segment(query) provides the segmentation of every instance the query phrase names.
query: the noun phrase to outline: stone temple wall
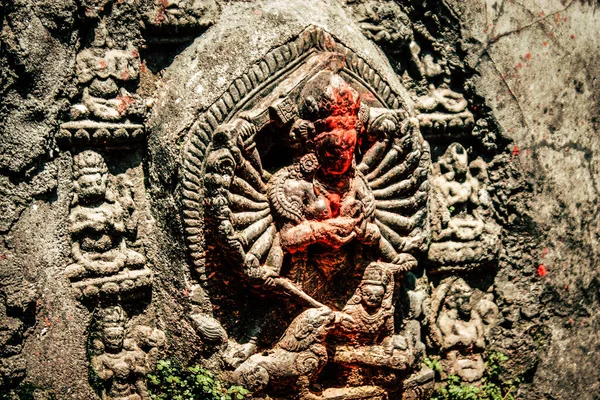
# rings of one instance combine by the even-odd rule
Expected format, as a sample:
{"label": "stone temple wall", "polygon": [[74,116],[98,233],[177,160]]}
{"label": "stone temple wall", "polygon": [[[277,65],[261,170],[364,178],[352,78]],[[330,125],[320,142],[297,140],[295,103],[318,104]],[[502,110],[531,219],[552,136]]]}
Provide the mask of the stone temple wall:
{"label": "stone temple wall", "polygon": [[597,399],[600,392],[600,281],[598,237],[600,74],[600,4],[594,1],[564,0],[330,0],[221,1],[217,0],[5,0],[0,7],[0,399],[150,399],[145,377],[161,359],[201,365],[227,384],[247,387],[255,399],[427,399],[452,375],[477,388],[490,376],[489,355],[506,354],[501,382],[516,382],[507,394],[519,399]]}

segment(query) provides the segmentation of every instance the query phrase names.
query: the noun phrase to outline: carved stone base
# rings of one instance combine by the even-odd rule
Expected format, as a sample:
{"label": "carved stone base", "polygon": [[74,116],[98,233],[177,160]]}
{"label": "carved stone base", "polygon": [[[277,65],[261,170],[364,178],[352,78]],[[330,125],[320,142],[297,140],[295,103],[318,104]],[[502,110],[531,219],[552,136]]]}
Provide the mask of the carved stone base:
{"label": "carved stone base", "polygon": [[384,400],[388,398],[385,389],[375,386],[359,386],[361,387],[341,388],[330,388],[323,391],[321,395],[316,397],[316,399],[323,400]]}
{"label": "carved stone base", "polygon": [[456,136],[461,134],[465,134],[470,132],[474,125],[474,118],[472,113],[468,111],[462,111],[464,112],[453,114],[449,114],[437,112],[420,114],[417,116],[422,134],[426,137],[446,135],[451,135]]}
{"label": "carved stone base", "polygon": [[499,240],[497,236],[491,236],[481,239],[481,241],[461,242],[456,242],[452,241],[433,243],[430,246],[428,254],[428,262],[436,266],[429,268],[430,272],[439,272],[462,271],[478,268],[495,260],[497,252],[499,248]]}
{"label": "carved stone base", "polygon": [[153,272],[145,267],[144,269],[131,271],[123,271],[116,275],[111,276],[85,279],[78,281],[72,282],[72,286],[75,296],[79,299],[92,298],[98,295],[112,295],[121,294],[132,291],[150,287],[153,280]]}
{"label": "carved stone base", "polygon": [[56,137],[57,142],[63,147],[76,146],[86,146],[90,145],[101,146],[121,146],[144,140],[146,135],[143,124],[98,122],[87,120],[81,121],[72,121],[61,124],[59,132]]}

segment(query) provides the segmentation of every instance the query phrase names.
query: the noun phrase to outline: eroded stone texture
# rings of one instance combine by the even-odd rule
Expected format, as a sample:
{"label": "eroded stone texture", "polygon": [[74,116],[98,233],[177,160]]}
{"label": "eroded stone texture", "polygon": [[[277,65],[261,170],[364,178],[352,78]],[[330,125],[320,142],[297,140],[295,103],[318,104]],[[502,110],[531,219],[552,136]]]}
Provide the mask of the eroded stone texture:
{"label": "eroded stone texture", "polygon": [[0,171],[0,365],[1,395],[33,391],[35,398],[84,399],[146,399],[145,376],[160,358],[173,357],[207,367],[228,383],[244,384],[256,399],[428,399],[436,375],[422,364],[423,357],[441,359],[445,372],[479,386],[487,350],[501,351],[510,358],[505,379],[520,377],[523,383],[512,393],[523,399],[595,398],[598,391],[598,316],[596,141],[598,105],[598,10],[591,2],[403,1],[253,1],[247,2],[132,0],[37,1],[17,0],[0,4],[0,120],[2,128]]}

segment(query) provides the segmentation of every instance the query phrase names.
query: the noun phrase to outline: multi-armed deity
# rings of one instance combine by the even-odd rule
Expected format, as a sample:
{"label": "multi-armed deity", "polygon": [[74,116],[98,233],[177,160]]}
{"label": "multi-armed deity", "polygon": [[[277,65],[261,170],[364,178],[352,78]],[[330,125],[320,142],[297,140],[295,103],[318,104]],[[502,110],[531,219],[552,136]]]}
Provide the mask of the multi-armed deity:
{"label": "multi-armed deity", "polygon": [[[186,191],[190,198],[187,216],[204,216],[206,248],[215,250],[211,257],[195,260],[201,276],[213,277],[205,284],[213,299],[224,298],[216,280],[229,281],[238,275],[251,285],[241,289],[254,298],[250,320],[231,326],[223,313],[218,317],[230,331],[229,354],[236,354],[235,363],[226,357],[232,368],[230,379],[258,391],[272,390],[305,399],[352,398],[363,395],[377,396],[400,389],[399,377],[415,371],[422,347],[421,338],[403,331],[405,323],[395,309],[404,273],[417,266],[414,255],[426,247],[426,181],[430,163],[428,143],[421,138],[418,121],[402,109],[389,109],[369,91],[342,72],[343,60],[335,53],[324,53],[311,56],[303,67],[289,74],[277,87],[215,129],[206,153],[201,182],[191,163],[197,158],[193,137],[188,147],[188,189],[200,182],[199,192]],[[289,299],[284,309],[270,306],[269,298]],[[185,222],[191,227],[199,225],[190,217]],[[290,325],[283,334],[281,321]],[[321,381],[321,391],[313,385]]]}

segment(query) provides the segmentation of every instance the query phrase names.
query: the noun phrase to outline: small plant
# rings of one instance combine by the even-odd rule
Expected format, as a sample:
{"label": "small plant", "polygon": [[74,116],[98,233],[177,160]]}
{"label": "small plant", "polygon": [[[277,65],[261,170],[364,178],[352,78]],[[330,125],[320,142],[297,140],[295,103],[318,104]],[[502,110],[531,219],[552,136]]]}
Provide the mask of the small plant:
{"label": "small plant", "polygon": [[425,365],[429,368],[435,372],[436,377],[439,377],[443,371],[443,368],[439,360],[440,359],[432,358],[425,358],[423,361]]}
{"label": "small plant", "polygon": [[[482,383],[481,387],[462,383],[460,378],[455,375],[450,375],[446,378],[441,386],[437,388],[431,400],[515,400],[514,393],[521,380],[518,378],[508,381],[501,381],[500,376],[505,370],[503,364],[510,359],[502,353],[498,352],[490,352],[485,355],[486,370],[482,379]],[[435,371],[436,362],[441,370],[441,364],[436,360],[425,359],[424,363],[430,368]]]}
{"label": "small plant", "polygon": [[238,386],[232,386],[228,387],[214,376],[211,372],[198,366],[183,368],[178,363],[168,360],[160,360],[156,367],[156,373],[147,375],[148,388],[150,392],[150,396],[152,400],[240,400],[249,398],[250,392],[245,388]]}

